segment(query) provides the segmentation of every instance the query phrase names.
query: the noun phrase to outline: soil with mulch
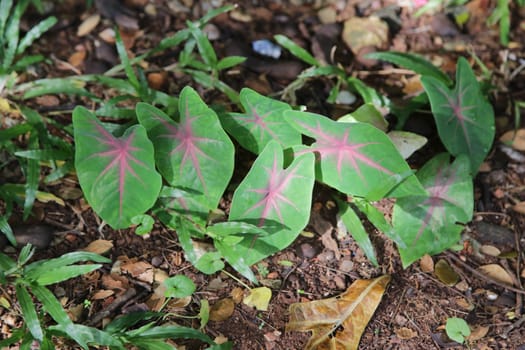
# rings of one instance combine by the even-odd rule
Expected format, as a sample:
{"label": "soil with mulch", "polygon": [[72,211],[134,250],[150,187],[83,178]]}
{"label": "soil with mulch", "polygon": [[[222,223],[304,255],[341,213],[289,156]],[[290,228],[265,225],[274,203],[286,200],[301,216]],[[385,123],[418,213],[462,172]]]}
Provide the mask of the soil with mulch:
{"label": "soil with mulch", "polygon": [[[256,265],[254,270],[262,284],[271,287],[273,294],[268,310],[263,313],[236,301],[232,315],[221,321],[210,321],[203,330],[210,336],[233,341],[235,349],[303,349],[310,334],[284,331],[291,303],[329,298],[344,292],[354,281],[390,274],[392,279],[377,310],[362,336],[359,349],[465,349],[445,336],[444,325],[449,317],[459,317],[466,320],[475,334],[470,341],[470,349],[525,349],[525,323],[522,281],[524,277],[525,216],[513,210],[514,204],[525,200],[525,163],[523,154],[496,142],[476,181],[475,217],[465,228],[463,248],[433,257],[434,263],[443,258],[460,276],[460,282],[450,287],[418,263],[403,269],[394,245],[368,224],[369,232],[376,247],[380,265],[374,268],[350,236],[344,233],[338,224],[337,209],[331,190],[316,184],[310,224],[291,246]],[[258,39],[271,39],[274,34],[283,34],[327,61],[339,64],[353,76],[359,78],[395,99],[402,100],[409,92],[405,89],[412,74],[381,62],[371,62],[352,52],[341,40],[342,22],[353,16],[366,17],[377,14],[389,19],[389,40],[386,49],[423,54],[447,72],[453,74],[457,57],[463,56],[472,61],[472,52],[492,71],[497,93],[491,96],[497,119],[497,137],[515,127],[509,103],[524,99],[524,73],[517,70],[524,61],[525,10],[512,7],[511,44],[506,48],[500,45],[497,27],[487,27],[485,21],[496,1],[469,1],[470,20],[460,29],[442,12],[415,17],[412,1],[297,1],[242,1],[233,12],[219,16],[205,29],[218,38],[212,41],[219,55],[243,55],[249,57],[246,63],[221,77],[237,91],[246,86],[267,95],[277,96],[306,66],[285,51],[280,59],[264,57],[252,51],[251,42]],[[161,271],[167,275],[185,274],[195,282],[198,291],[183,304],[169,303],[165,310],[177,315],[194,316],[198,314],[200,301],[205,299],[213,306],[225,299],[238,300],[240,284],[225,273],[203,275],[186,261],[175,232],[158,224],[148,236],[137,236],[132,229],[116,231],[103,225],[80,196],[76,178],[69,176],[54,185],[43,185],[41,189],[59,195],[67,193],[66,205],[35,203],[36,217],[64,232],[51,248],[38,252],[35,258],[50,258],[83,248],[95,240],[112,241],[113,246],[106,255],[120,266],[136,267],[114,274],[115,265],[53,287],[53,291],[79,323],[98,325],[123,313],[153,309],[151,271]],[[119,63],[115,51],[98,36],[104,29],[113,27],[112,17],[120,9],[107,5],[117,1],[95,1],[96,6],[86,9],[84,1],[64,0],[50,9],[60,22],[30,49],[51,59],[28,74],[27,79],[63,76],[85,73],[101,73]],[[127,32],[129,54],[138,55],[153,47],[163,38],[185,27],[185,20],[199,18],[220,1],[129,1],[122,5],[139,26]],[[325,115],[337,117],[355,107],[326,104],[331,83],[321,78],[309,82],[296,93],[296,102]],[[429,116],[421,115],[407,122],[407,129],[428,136],[430,143],[407,161],[416,168],[442,149]],[[47,115],[64,125],[71,122],[70,108],[87,101],[63,95],[36,99],[27,102],[43,114],[60,109],[67,111]],[[476,273],[476,267],[490,263],[500,264],[515,281],[512,289]],[[175,96],[187,84],[194,85],[189,77],[167,73],[161,76],[159,88]],[[172,49],[150,58],[146,72],[156,72],[175,63],[178,49]],[[1,337],[5,337],[21,321],[14,310],[0,309]],[[100,12],[104,20],[95,29],[81,38],[77,34],[78,26],[89,16]],[[479,252],[473,241],[513,253],[507,258],[496,258]],[[222,94],[194,86],[207,103],[226,103]],[[168,321],[199,328],[199,319],[172,316]],[[336,23],[322,24],[319,13],[327,8],[336,14]],[[242,152],[238,160],[242,169],[248,169],[253,157]],[[27,29],[40,18],[34,12],[23,20]],[[113,285],[114,294],[101,298],[97,293]],[[202,345],[179,341],[180,348],[197,349]],[[392,203],[382,201],[379,206],[388,216]],[[222,203],[226,212],[231,193],[227,193]],[[61,344],[62,348],[76,348],[71,344]],[[240,170],[233,182],[243,177]],[[228,273],[237,276],[235,271],[227,268]],[[111,92],[95,91],[102,96]]]}

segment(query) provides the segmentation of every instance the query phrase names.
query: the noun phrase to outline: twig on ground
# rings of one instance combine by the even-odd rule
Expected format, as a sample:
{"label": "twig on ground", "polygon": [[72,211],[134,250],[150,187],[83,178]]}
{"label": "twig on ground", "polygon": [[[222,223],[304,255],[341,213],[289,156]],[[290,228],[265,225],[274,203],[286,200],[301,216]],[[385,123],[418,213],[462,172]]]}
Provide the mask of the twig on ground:
{"label": "twig on ground", "polygon": [[453,253],[447,251],[445,253],[448,257],[480,278],[490,283],[501,287],[508,290],[521,294],[525,294],[525,290],[516,288],[505,284],[490,277],[483,274],[471,267],[453,254]]}

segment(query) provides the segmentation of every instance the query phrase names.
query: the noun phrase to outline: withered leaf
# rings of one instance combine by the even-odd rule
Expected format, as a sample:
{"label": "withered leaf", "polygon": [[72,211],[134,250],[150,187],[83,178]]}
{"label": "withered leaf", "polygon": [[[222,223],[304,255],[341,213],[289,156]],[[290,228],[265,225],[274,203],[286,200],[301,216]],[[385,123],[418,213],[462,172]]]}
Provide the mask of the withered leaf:
{"label": "withered leaf", "polygon": [[285,330],[311,331],[312,335],[304,349],[330,349],[334,350],[343,349],[348,350],[357,349],[363,332],[379,303],[391,278],[388,274],[372,280],[357,280],[342,294],[336,297],[303,303],[294,303],[289,307],[290,319]]}

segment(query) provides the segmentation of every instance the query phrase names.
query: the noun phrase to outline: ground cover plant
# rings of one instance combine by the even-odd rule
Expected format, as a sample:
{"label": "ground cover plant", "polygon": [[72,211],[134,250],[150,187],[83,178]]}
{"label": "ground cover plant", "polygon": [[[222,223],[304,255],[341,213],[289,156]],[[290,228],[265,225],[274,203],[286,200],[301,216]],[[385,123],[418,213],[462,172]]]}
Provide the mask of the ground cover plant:
{"label": "ground cover plant", "polygon": [[[240,55],[219,59],[202,28],[212,18],[232,9],[227,7],[215,11],[162,42],[159,46],[138,58],[130,58],[117,30],[116,47],[121,63],[106,75],[91,75],[42,80],[8,88],[8,113],[19,113],[27,122],[0,131],[1,148],[8,158],[3,165],[16,161],[25,177],[26,184],[1,183],[1,194],[6,204],[0,227],[12,244],[16,241],[8,220],[13,210],[21,209],[28,218],[35,200],[61,200],[38,189],[42,181],[47,184],[75,171],[84,198],[103,223],[116,230],[129,228],[141,236],[161,225],[174,231],[186,258],[197,270],[212,276],[231,267],[252,283],[248,285],[238,280],[250,294],[243,302],[265,312],[273,292],[266,287],[254,288],[262,281],[265,260],[283,251],[301,236],[310,221],[316,185],[328,187],[342,222],[372,264],[378,266],[385,258],[363,222],[364,218],[396,246],[404,269],[425,256],[437,254],[460,244],[460,234],[474,214],[474,178],[491,149],[495,132],[494,111],[466,58],[457,59],[455,80],[420,56],[397,52],[378,52],[369,56],[409,68],[421,75],[422,93],[412,98],[406,110],[336,65],[325,65],[282,34],[274,39],[310,66],[283,91],[291,97],[313,78],[325,77],[332,83],[328,99],[332,103],[343,89],[358,94],[365,104],[338,119],[272,98],[245,87],[237,92],[221,80],[222,72],[245,61]],[[67,336],[81,329],[83,335],[72,339],[84,348],[96,344],[118,349],[130,344],[143,348],[174,348],[165,341],[169,338],[196,338],[216,349],[229,348],[231,343],[215,344],[211,338],[192,328],[161,325],[162,313],[135,313],[118,318],[102,329],[73,324],[52,294],[42,298],[41,287],[90,272],[102,265],[70,265],[87,259],[106,263],[110,260],[87,253],[32,263],[24,267],[33,253],[25,247],[17,263],[1,254],[3,282],[15,290],[25,325],[4,344],[39,342],[43,348],[53,348],[51,336]],[[355,349],[391,278],[387,275],[352,285],[341,297],[294,305],[289,329],[314,332],[307,348],[339,342]],[[445,151],[434,156],[418,169],[412,169],[398,145],[382,110],[385,106],[398,118],[395,128],[401,129],[414,111],[429,108]],[[175,47],[180,49],[176,71],[191,76],[199,86],[222,92],[229,100],[224,106],[206,103],[201,89],[186,86],[175,96],[149,88],[143,69],[136,64],[154,53]],[[49,133],[45,124],[53,122],[21,104],[32,97],[67,91],[99,104],[97,108],[75,107],[71,125],[57,126],[74,144]],[[167,298],[185,298],[195,291],[187,277],[167,279]],[[89,92],[89,84],[101,84],[116,89],[118,96],[107,102]],[[49,280],[29,274],[34,265],[48,269],[50,264],[64,270],[64,274]],[[468,334],[464,324],[454,325],[451,318],[446,330],[452,339],[462,343]],[[31,294],[39,300],[56,324],[48,326],[31,301]],[[252,154],[249,171],[240,170],[239,147]],[[390,220],[376,205],[385,199],[394,201]],[[201,303],[201,329],[208,320],[207,303]],[[357,325],[350,341],[348,325],[338,329],[338,324]],[[334,321],[329,327],[319,326],[327,317]],[[42,165],[49,169],[45,178],[40,177]],[[229,197],[226,213],[219,209]],[[336,308],[343,308],[346,312],[330,314]],[[20,140],[29,144],[29,150],[21,146]],[[306,321],[315,314],[315,322]]]}

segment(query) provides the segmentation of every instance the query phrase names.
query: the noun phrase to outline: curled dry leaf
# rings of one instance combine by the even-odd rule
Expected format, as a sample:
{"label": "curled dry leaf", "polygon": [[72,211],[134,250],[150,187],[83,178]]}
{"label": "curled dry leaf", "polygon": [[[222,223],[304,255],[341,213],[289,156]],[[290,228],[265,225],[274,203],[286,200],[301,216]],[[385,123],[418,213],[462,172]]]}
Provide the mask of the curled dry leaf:
{"label": "curled dry leaf", "polygon": [[434,271],[434,262],[431,256],[427,254],[426,254],[422,257],[421,258],[419,263],[422,272],[429,273]]}
{"label": "curled dry leaf", "polygon": [[289,309],[290,319],[285,330],[311,331],[312,335],[304,349],[344,349],[348,350],[357,349],[363,332],[379,303],[391,278],[388,274],[372,280],[357,280],[340,296],[322,300],[292,304]]}
{"label": "curled dry leaf", "polygon": [[216,302],[210,309],[210,313],[209,320],[214,321],[223,321],[229,319],[233,313],[235,305],[233,300],[230,298],[225,298]]}
{"label": "curled dry leaf", "polygon": [[77,32],[77,36],[81,37],[86,35],[90,33],[99,23],[101,18],[100,19],[100,15],[96,14],[90,16],[83,21],[78,28]]}
{"label": "curled dry leaf", "polygon": [[501,266],[497,264],[489,264],[478,267],[478,271],[487,276],[499,282],[510,286],[514,284],[512,278],[506,270]]}
{"label": "curled dry leaf", "polygon": [[112,241],[99,239],[99,240],[92,241],[84,250],[85,251],[97,254],[102,255],[106,253],[113,248],[113,244]]}

